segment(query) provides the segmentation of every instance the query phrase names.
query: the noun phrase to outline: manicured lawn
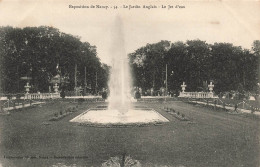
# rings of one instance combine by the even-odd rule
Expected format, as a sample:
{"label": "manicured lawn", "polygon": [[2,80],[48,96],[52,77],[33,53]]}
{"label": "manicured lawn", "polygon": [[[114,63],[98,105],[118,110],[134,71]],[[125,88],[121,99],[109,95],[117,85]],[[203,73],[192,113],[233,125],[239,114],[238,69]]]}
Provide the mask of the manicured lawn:
{"label": "manicured lawn", "polygon": [[[260,165],[259,160],[260,155],[259,132],[260,118],[251,115],[237,114],[230,114],[223,112],[212,111],[206,108],[199,107],[181,102],[170,102],[166,104],[154,102],[150,103],[137,103],[137,105],[147,106],[153,108],[171,121],[159,126],[134,127],[106,128],[82,126],[68,121],[89,108],[95,107],[99,105],[105,105],[105,103],[84,103],[80,104],[77,111],[57,121],[48,121],[53,117],[55,112],[59,112],[61,107],[65,108],[77,106],[77,103],[63,102],[57,102],[50,103],[21,111],[14,111],[9,115],[0,115],[0,166],[49,166],[63,164],[70,166],[74,165],[79,166],[99,166],[111,157],[117,156],[120,158],[125,154],[140,162],[144,166],[171,166],[175,167],[180,166],[190,167],[229,166],[233,167],[246,166],[258,167]],[[191,121],[181,121],[177,119],[163,110],[164,106],[170,107],[185,115]]]}
{"label": "manicured lawn", "polygon": [[[222,102],[217,102],[217,104],[222,105],[223,105],[223,101],[224,102],[226,106],[233,106],[233,107],[237,104],[238,104],[238,108],[244,109],[251,110],[251,106],[255,108],[260,108],[260,103],[259,103],[260,101],[258,100],[252,101],[248,100],[244,100],[230,99],[226,99],[220,98],[222,99],[218,99]],[[208,101],[210,102],[209,103],[215,104],[214,100],[212,99]],[[245,102],[244,106],[243,103],[243,102]],[[206,102],[205,99],[204,102]]]}

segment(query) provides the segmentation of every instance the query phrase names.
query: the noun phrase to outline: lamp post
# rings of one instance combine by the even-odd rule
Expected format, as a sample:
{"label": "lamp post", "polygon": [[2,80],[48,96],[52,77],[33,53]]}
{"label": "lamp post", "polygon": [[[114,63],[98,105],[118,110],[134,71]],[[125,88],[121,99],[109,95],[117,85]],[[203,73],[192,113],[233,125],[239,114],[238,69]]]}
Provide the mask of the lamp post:
{"label": "lamp post", "polygon": [[[165,46],[167,45],[164,46],[164,51],[163,55],[165,55],[162,57],[166,58],[166,55],[169,50],[170,50],[171,46],[170,42],[169,45]],[[166,64],[166,68],[165,66],[166,70],[166,97],[168,94],[168,81],[167,68],[167,62]]]}
{"label": "lamp post", "polygon": [[166,97],[168,94],[168,83],[167,70],[167,63],[166,65]]}
{"label": "lamp post", "polygon": [[84,95],[86,95],[87,82],[86,79],[86,65],[84,68]]}
{"label": "lamp post", "polygon": [[77,64],[75,64],[75,71],[74,78],[75,82],[74,80],[75,88],[74,87],[75,90],[75,94],[77,97]]}
{"label": "lamp post", "polygon": [[98,86],[97,79],[98,75],[97,77],[97,70],[96,73],[96,77],[95,90],[95,94],[97,94],[97,90]]}
{"label": "lamp post", "polygon": [[[173,85],[173,82],[172,84],[173,80],[174,71],[171,71],[170,76],[170,82],[171,84],[172,85]],[[172,87],[171,85],[170,91],[170,97],[171,96],[173,96],[173,93],[172,95],[173,91],[172,93],[171,90],[173,90],[173,86]]]}

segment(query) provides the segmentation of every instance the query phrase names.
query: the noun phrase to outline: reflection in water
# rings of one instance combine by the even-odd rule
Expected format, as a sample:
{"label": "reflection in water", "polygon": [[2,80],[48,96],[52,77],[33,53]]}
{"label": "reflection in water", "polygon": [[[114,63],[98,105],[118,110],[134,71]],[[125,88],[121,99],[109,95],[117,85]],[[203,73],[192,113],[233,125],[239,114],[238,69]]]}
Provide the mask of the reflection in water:
{"label": "reflection in water", "polygon": [[70,121],[70,122],[74,122],[90,124],[100,124],[104,125],[109,124],[136,124],[141,123],[145,124],[152,123],[165,122],[169,122],[169,120],[164,117],[159,113],[154,110],[150,109],[131,109],[123,115],[122,114],[119,110],[101,110],[91,109],[79,115],[71,120]]}

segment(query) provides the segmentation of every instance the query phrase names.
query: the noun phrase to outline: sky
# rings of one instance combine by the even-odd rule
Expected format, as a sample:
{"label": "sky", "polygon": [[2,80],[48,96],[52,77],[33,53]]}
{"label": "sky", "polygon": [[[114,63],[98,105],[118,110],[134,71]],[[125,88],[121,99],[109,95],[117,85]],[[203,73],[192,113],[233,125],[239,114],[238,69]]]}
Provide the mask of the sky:
{"label": "sky", "polygon": [[[198,1],[176,0],[143,0],[139,1],[135,0],[77,0],[0,0],[0,26],[12,26],[16,27],[39,26],[43,25],[57,27],[60,31],[80,37],[83,42],[87,42],[97,47],[98,56],[103,63],[111,64],[111,56],[116,48],[114,45],[118,37],[114,32],[116,28],[116,18],[120,18],[122,30],[120,39],[123,38],[124,42],[116,44],[125,49],[126,54],[131,53],[148,43],[154,43],[163,40],[168,40],[172,42],[199,39],[213,44],[215,42],[228,42],[244,48],[250,49],[253,41],[260,39],[260,0],[240,0],[236,1],[222,0],[202,0]],[[87,6],[94,5],[110,6],[108,9],[92,8],[69,8],[69,5],[76,6],[83,5]],[[138,5],[142,8],[136,9],[119,8],[124,5]],[[151,9],[143,8],[143,5],[154,5],[158,7],[157,9]],[[185,8],[175,8],[176,5],[185,6]],[[168,10],[168,5],[175,7]],[[160,8],[163,5],[167,7],[164,9]],[[114,10],[114,6],[119,7]]]}

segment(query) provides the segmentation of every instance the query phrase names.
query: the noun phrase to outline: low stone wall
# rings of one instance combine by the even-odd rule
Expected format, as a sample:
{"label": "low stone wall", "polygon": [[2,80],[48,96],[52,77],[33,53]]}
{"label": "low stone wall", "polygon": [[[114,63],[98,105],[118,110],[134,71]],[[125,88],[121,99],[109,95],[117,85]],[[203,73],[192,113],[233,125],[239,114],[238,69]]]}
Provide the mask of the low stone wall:
{"label": "low stone wall", "polygon": [[178,99],[174,97],[150,97],[152,98],[147,97],[143,97],[139,99],[136,100],[139,102],[162,102],[167,101],[165,102],[170,101],[175,101]]}
{"label": "low stone wall", "polygon": [[179,97],[186,98],[219,98],[216,96],[214,96],[214,94],[210,92],[181,92],[179,96]]}
{"label": "low stone wall", "polygon": [[31,93],[29,94],[25,94],[24,99],[51,99],[60,98],[60,97],[59,93]]}

